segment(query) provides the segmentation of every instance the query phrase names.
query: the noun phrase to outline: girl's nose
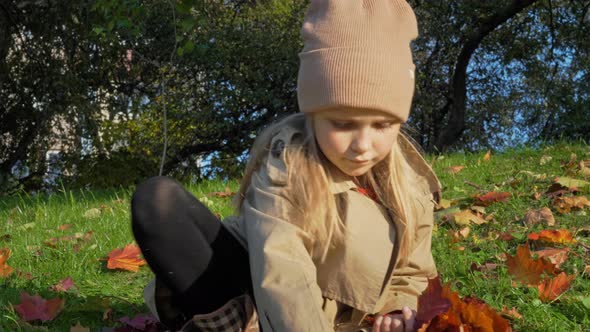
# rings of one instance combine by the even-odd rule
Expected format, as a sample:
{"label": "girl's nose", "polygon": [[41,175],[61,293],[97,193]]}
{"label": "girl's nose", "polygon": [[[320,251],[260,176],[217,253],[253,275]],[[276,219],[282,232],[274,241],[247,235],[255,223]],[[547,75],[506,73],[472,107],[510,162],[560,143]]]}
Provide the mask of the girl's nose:
{"label": "girl's nose", "polygon": [[366,130],[361,130],[353,139],[351,143],[351,150],[352,150],[356,153],[361,154],[367,151],[371,148],[371,140],[370,133]]}

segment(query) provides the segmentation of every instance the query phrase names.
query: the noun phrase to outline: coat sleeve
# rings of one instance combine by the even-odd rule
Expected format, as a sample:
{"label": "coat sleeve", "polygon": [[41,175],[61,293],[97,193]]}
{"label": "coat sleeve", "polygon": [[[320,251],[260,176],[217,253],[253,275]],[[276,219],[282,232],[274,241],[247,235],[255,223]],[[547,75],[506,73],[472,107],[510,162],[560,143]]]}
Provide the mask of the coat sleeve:
{"label": "coat sleeve", "polygon": [[415,235],[416,241],[412,251],[409,256],[406,264],[396,266],[393,270],[389,288],[389,300],[383,312],[389,312],[395,310],[399,310],[405,305],[417,311],[417,297],[424,291],[428,284],[428,278],[433,278],[438,274],[432,254],[431,247],[433,224],[434,216],[433,211],[434,205],[433,194],[428,193],[420,201],[423,206],[422,214],[419,220],[418,228]]}
{"label": "coat sleeve", "polygon": [[333,331],[332,325],[322,311],[323,298],[316,280],[316,269],[310,254],[312,243],[311,237],[293,222],[288,219],[296,217],[291,203],[284,195],[284,187],[275,185],[269,180],[267,168],[263,165],[258,172],[254,173],[242,207],[242,213],[247,238],[255,300],[261,326],[264,331]]}

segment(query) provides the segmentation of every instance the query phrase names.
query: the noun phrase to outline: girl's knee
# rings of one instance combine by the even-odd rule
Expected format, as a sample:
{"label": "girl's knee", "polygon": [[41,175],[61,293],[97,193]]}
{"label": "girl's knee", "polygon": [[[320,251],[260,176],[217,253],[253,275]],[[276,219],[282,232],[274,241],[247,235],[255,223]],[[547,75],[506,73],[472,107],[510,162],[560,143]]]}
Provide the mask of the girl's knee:
{"label": "girl's knee", "polygon": [[158,216],[161,216],[172,210],[171,204],[175,201],[175,197],[182,193],[183,189],[179,183],[169,177],[161,176],[157,176],[149,179],[138,185],[131,199],[132,223],[143,223],[149,220],[159,220]]}

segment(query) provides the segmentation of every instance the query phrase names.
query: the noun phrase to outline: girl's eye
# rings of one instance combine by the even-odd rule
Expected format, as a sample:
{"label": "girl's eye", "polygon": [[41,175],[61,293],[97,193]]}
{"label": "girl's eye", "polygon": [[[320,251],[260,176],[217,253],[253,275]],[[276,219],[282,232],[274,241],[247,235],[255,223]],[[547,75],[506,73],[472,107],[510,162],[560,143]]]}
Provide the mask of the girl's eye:
{"label": "girl's eye", "polygon": [[381,122],[383,123],[378,123],[374,124],[374,128],[378,130],[385,130],[389,129],[393,127],[393,123],[391,122]]}
{"label": "girl's eye", "polygon": [[354,126],[353,125],[351,122],[339,121],[331,121],[333,127],[339,129],[350,129]]}

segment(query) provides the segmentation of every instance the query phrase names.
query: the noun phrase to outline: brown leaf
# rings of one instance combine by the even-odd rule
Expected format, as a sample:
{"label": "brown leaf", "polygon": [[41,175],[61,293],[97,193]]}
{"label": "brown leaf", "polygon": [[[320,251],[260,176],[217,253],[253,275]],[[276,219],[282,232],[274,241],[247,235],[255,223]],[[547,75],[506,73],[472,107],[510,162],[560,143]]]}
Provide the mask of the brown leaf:
{"label": "brown leaf", "polygon": [[559,268],[561,264],[567,260],[569,249],[570,248],[560,248],[562,249],[550,248],[552,249],[547,249],[535,251],[532,253],[535,254],[540,258],[543,257],[548,259],[554,264],[556,268]]}
{"label": "brown leaf", "polygon": [[138,271],[140,266],[144,265],[147,263],[140,257],[141,253],[139,247],[133,244],[127,244],[124,248],[120,249],[119,248],[115,249],[108,254],[107,269],[121,269],[134,272]]}
{"label": "brown leaf", "polygon": [[462,165],[458,165],[456,166],[451,166],[446,169],[447,172],[451,174],[457,174],[466,167]]}
{"label": "brown leaf", "polygon": [[226,187],[224,192],[213,192],[208,195],[217,197],[221,198],[225,198],[232,197],[235,195],[235,192],[232,192],[229,187]]}
{"label": "brown leaf", "polygon": [[543,278],[543,275],[548,275],[552,276],[557,274],[559,272],[555,265],[544,258],[532,259],[528,244],[525,244],[518,247],[515,256],[512,256],[506,253],[507,259],[508,273],[521,283],[535,286],[539,284]]}
{"label": "brown leaf", "polygon": [[583,176],[584,177],[590,177],[590,159],[588,159],[580,161],[579,166],[579,174]]}
{"label": "brown leaf", "polygon": [[0,277],[3,278],[7,277],[13,272],[13,268],[9,266],[6,262],[10,257],[11,255],[11,250],[8,248],[1,248],[0,251]]}
{"label": "brown leaf", "polygon": [[547,226],[555,226],[555,220],[552,213],[550,209],[544,206],[543,208],[535,210],[531,210],[527,212],[524,219],[526,224],[529,226],[543,221],[547,223]]}
{"label": "brown leaf", "polygon": [[540,241],[550,243],[568,244],[577,242],[573,237],[570,231],[566,229],[559,229],[555,230],[543,230],[538,233],[532,233],[528,235],[528,239],[536,241]]}
{"label": "brown leaf", "polygon": [[563,214],[568,213],[573,209],[581,210],[585,208],[590,208],[590,201],[584,196],[573,196],[569,197],[557,197],[553,202],[554,206],[556,207],[559,212]]}
{"label": "brown leaf", "polygon": [[516,309],[515,307],[512,307],[512,309],[508,310],[509,309],[505,306],[504,305],[501,311],[501,315],[510,319],[522,319],[523,317]]}
{"label": "brown leaf", "polygon": [[64,225],[60,225],[58,228],[58,230],[63,231],[68,229],[72,227],[74,225],[70,224],[62,224]]}
{"label": "brown leaf", "polygon": [[515,237],[509,232],[503,232],[498,235],[498,239],[505,241],[511,241],[515,239]]}
{"label": "brown leaf", "polygon": [[486,263],[482,265],[477,265],[476,263],[472,263],[470,267],[470,271],[489,272],[493,271],[497,268],[498,264],[492,263]]}
{"label": "brown leaf", "polygon": [[573,275],[567,275],[564,271],[557,276],[553,278],[548,278],[538,285],[539,295],[540,300],[544,302],[549,302],[554,300],[569,288],[571,281],[576,277]]}
{"label": "brown leaf", "polygon": [[26,292],[21,292],[20,296],[21,298],[21,304],[15,305],[13,306],[15,311],[18,312],[22,319],[26,321],[40,320],[44,322],[53,320],[63,308],[65,300],[59,298],[55,298],[48,300],[43,299],[38,295],[31,296]]}
{"label": "brown leaf", "polygon": [[488,150],[486,154],[484,155],[483,160],[486,161],[490,161],[491,159],[491,150]]}
{"label": "brown leaf", "polygon": [[469,227],[465,227],[460,230],[455,232],[451,230],[449,230],[449,233],[453,241],[453,242],[457,242],[467,238],[470,232],[470,228]]}
{"label": "brown leaf", "polygon": [[511,196],[511,193],[507,192],[489,192],[485,194],[473,197],[476,199],[476,204],[484,206],[487,206],[497,202],[504,202],[508,200]]}
{"label": "brown leaf", "polygon": [[586,277],[590,277],[590,265],[586,265],[588,266],[585,266],[583,273]]}

